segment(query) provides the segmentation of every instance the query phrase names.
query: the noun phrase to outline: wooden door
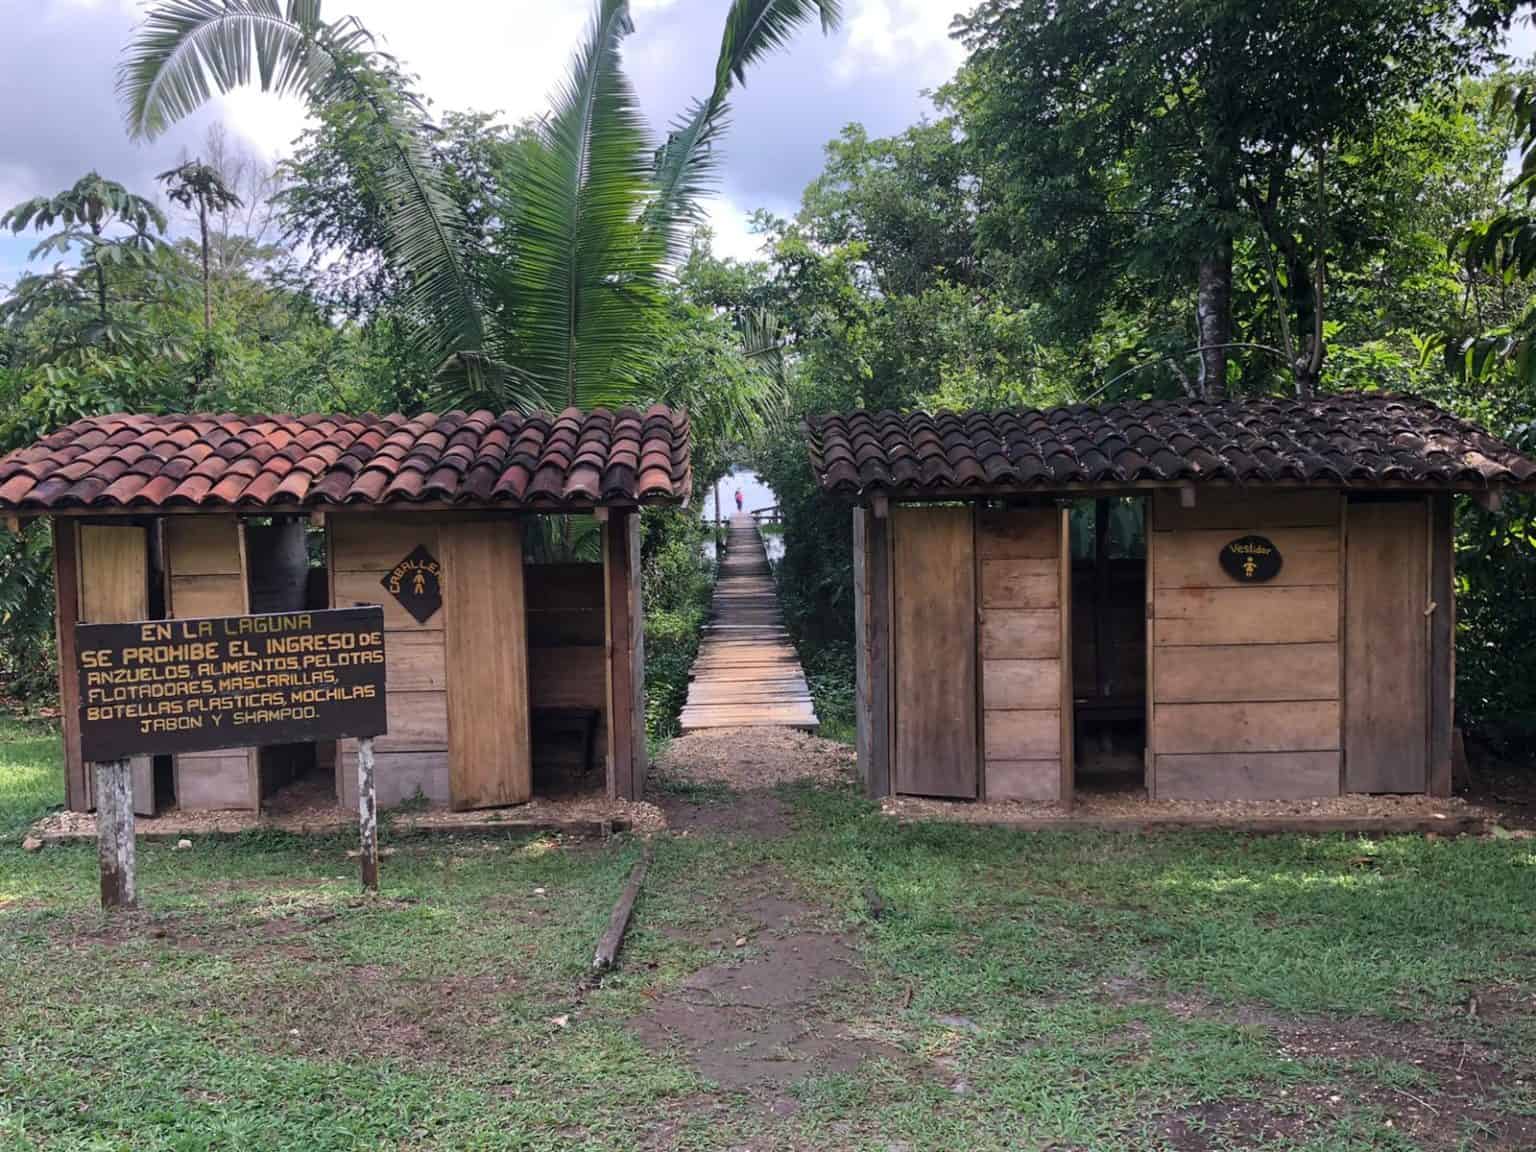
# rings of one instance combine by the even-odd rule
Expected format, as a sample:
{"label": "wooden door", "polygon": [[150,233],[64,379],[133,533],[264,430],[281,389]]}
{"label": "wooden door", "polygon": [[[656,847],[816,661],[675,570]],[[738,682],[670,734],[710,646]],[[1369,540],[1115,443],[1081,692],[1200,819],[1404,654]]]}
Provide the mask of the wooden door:
{"label": "wooden door", "polygon": [[514,520],[445,524],[440,534],[445,622],[450,792],[453,808],[464,809],[524,803],[532,797],[532,781],[526,619],[520,523]]}
{"label": "wooden door", "polygon": [[1349,501],[1346,518],[1345,695],[1345,792],[1422,793],[1427,785],[1428,663],[1426,610],[1428,603],[1427,509],[1422,499],[1396,501]]}
{"label": "wooden door", "polygon": [[[79,621],[89,623],[117,623],[143,620],[148,617],[148,536],[145,527],[83,524],[79,528]],[[131,758],[133,807],[136,815],[151,816],[155,814],[153,759],[147,755]],[[90,807],[94,807],[94,771],[88,768],[85,775]]]}
{"label": "wooden door", "polygon": [[971,507],[891,508],[892,529],[895,792],[938,797],[975,798],[978,790],[976,634],[976,582],[973,520]]}

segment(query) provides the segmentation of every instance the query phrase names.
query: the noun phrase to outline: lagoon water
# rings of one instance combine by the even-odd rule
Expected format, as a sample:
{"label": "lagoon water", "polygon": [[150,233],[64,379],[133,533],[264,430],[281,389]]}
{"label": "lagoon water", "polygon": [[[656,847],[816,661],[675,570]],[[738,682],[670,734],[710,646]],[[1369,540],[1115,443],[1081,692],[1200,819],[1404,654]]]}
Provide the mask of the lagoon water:
{"label": "lagoon water", "polygon": [[[743,510],[749,513],[776,507],[778,498],[750,469],[734,469],[720,479],[718,485],[707,490],[701,511],[704,521],[713,521],[715,517],[715,492],[718,488],[723,520],[727,520],[735,511],[735,492],[739,489],[743,496]],[[764,539],[769,562],[775,565],[783,554],[783,539],[777,534],[765,534]],[[714,550],[712,541],[705,544],[706,554],[713,560]]]}

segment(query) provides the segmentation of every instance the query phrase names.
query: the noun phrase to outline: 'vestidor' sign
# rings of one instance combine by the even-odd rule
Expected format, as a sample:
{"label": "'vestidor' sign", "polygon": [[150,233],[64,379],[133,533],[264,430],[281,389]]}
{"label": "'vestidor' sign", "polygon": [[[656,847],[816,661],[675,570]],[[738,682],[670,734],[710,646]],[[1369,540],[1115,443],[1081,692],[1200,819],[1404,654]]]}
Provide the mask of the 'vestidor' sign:
{"label": "'vestidor' sign", "polygon": [[1230,577],[1240,582],[1251,583],[1264,582],[1274,578],[1280,571],[1282,563],[1281,553],[1271,540],[1263,536],[1252,535],[1239,538],[1224,545],[1220,557],[1221,566]]}
{"label": "'vestidor' sign", "polygon": [[308,612],[110,624],[79,624],[75,630],[80,690],[81,749],[84,760],[112,760],[134,755],[199,751],[352,736],[372,736],[386,732],[386,687],[382,608],[373,606]]}

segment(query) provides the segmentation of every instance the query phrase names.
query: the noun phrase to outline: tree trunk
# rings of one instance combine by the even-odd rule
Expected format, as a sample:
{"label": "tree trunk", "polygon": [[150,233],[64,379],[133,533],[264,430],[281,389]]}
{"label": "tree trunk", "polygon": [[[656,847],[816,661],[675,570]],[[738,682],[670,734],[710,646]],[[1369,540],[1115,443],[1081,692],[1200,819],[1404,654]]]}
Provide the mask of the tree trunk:
{"label": "tree trunk", "polygon": [[1198,269],[1197,326],[1201,357],[1200,385],[1203,398],[1224,398],[1227,394],[1228,345],[1231,341],[1232,320],[1231,295],[1233,260],[1233,243],[1229,233],[1218,238],[1213,248],[1201,258]]}
{"label": "tree trunk", "polygon": [[209,237],[206,201],[199,198],[199,220],[200,224],[203,304],[205,335],[211,335],[211,314]]}

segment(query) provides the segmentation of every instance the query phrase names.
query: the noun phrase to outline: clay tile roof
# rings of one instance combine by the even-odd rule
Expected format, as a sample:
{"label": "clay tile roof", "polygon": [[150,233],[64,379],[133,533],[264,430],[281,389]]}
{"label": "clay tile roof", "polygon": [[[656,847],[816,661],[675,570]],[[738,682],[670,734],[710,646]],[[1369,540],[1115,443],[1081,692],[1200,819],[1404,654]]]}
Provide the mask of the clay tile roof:
{"label": "clay tile roof", "polygon": [[[981,489],[997,492],[1168,482],[1276,483],[1358,487],[1386,485],[1467,490],[1499,486],[1536,487],[1536,462],[1474,425],[1419,398],[1385,394],[1319,396],[1308,400],[1258,398],[1223,401],[1132,401],[1037,410],[949,413],[862,411],[815,416],[803,423],[813,469],[822,488],[851,496],[872,491],[964,493]],[[643,491],[653,463],[648,448],[641,459]]]}
{"label": "clay tile roof", "polygon": [[605,504],[684,501],[692,485],[687,413],[654,405],[651,409],[565,410],[558,415],[487,412],[381,416],[109,415],[80,420],[0,459],[0,509],[37,513],[72,507],[144,511],[167,505],[251,509],[367,503],[409,507],[424,502],[559,510]]}

